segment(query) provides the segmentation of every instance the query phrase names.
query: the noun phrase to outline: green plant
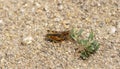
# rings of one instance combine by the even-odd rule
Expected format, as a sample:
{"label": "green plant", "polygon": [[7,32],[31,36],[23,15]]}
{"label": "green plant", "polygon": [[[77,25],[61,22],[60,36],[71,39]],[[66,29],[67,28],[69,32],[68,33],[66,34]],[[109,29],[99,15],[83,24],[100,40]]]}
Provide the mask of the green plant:
{"label": "green plant", "polygon": [[83,30],[79,30],[78,32],[74,29],[72,29],[70,33],[70,37],[74,40],[79,44],[83,46],[84,48],[85,49],[81,51],[80,58],[84,59],[83,60],[87,59],[90,55],[95,53],[98,49],[100,44],[94,39],[94,34],[92,31],[87,38],[83,38],[79,37],[83,35],[82,34]]}

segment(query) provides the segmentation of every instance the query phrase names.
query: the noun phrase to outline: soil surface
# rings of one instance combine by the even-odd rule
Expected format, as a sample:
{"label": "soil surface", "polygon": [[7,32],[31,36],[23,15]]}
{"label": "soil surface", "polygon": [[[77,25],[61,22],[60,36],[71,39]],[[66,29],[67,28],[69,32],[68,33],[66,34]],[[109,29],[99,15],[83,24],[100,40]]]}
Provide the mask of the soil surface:
{"label": "soil surface", "polygon": [[[120,0],[0,0],[0,69],[120,69]],[[79,46],[76,43],[68,41],[64,41],[60,43],[52,43],[44,40],[46,33],[47,35],[47,30],[63,31],[72,29],[73,28],[80,29],[84,29],[84,33],[87,37],[91,30],[95,33],[95,37],[98,42],[100,43],[100,47],[98,51],[93,55],[86,60],[79,59],[79,56],[76,56],[75,48]]]}

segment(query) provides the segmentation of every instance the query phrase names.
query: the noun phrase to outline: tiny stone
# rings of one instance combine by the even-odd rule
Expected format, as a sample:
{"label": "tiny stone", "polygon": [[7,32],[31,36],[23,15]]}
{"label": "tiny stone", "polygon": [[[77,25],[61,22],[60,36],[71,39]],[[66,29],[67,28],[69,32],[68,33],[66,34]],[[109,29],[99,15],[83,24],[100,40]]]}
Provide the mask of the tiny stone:
{"label": "tiny stone", "polygon": [[55,21],[59,22],[60,20],[60,18],[54,18],[54,22]]}
{"label": "tiny stone", "polygon": [[5,6],[3,6],[4,11],[5,10],[9,10],[9,8]]}
{"label": "tiny stone", "polygon": [[47,12],[49,12],[49,7],[47,3],[46,4],[44,10]]}
{"label": "tiny stone", "polygon": [[101,6],[101,4],[99,3],[96,5]]}
{"label": "tiny stone", "polygon": [[109,30],[109,34],[114,34],[116,31],[117,29],[115,28],[117,27],[111,26]]}
{"label": "tiny stone", "polygon": [[33,14],[35,12],[35,8],[33,6],[32,10]]}
{"label": "tiny stone", "polygon": [[3,63],[7,62],[3,57],[1,60],[1,63]]}
{"label": "tiny stone", "polygon": [[20,10],[23,14],[25,11],[25,9],[21,8]]}
{"label": "tiny stone", "polygon": [[40,4],[36,2],[35,5],[38,7],[40,7]]}
{"label": "tiny stone", "polygon": [[120,22],[118,22],[117,27],[118,28],[120,28]]}
{"label": "tiny stone", "polygon": [[29,5],[27,3],[23,5],[26,7]]}
{"label": "tiny stone", "polygon": [[58,10],[62,10],[63,9],[63,5],[59,5],[58,8]]}
{"label": "tiny stone", "polygon": [[104,25],[104,23],[102,21],[99,25],[99,27],[103,27]]}
{"label": "tiny stone", "polygon": [[3,22],[3,20],[0,20],[0,24],[4,23]]}
{"label": "tiny stone", "polygon": [[29,36],[25,38],[24,37],[22,44],[31,44],[33,40],[34,39],[30,36]]}

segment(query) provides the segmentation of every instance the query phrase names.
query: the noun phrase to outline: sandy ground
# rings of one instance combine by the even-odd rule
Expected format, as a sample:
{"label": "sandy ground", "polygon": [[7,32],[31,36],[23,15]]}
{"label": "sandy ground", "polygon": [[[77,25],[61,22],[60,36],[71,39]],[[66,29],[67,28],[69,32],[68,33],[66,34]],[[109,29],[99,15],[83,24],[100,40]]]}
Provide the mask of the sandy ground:
{"label": "sandy ground", "polygon": [[[120,69],[120,0],[0,0],[0,69]],[[45,30],[52,30],[61,31],[71,29],[73,28],[81,29],[84,29],[86,34],[85,36],[87,36],[91,29],[92,30],[93,30],[96,36],[96,38],[100,43],[100,47],[96,54],[92,55],[88,60],[83,61],[82,59],[78,59],[79,56],[75,56],[75,48],[77,45],[73,42],[63,42],[59,44],[57,43],[51,43],[44,40],[45,34],[48,32]]]}

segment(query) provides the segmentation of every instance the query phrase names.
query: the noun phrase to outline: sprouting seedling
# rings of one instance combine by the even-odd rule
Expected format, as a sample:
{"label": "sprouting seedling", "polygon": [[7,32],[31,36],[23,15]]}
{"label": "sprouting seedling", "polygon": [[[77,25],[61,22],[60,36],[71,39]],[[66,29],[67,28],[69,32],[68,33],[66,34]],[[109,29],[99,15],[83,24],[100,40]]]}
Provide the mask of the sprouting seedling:
{"label": "sprouting seedling", "polygon": [[91,54],[95,53],[98,49],[100,44],[95,40],[94,39],[94,33],[92,32],[90,33],[87,39],[83,39],[78,36],[82,36],[81,35],[83,31],[84,30],[80,30],[78,33],[75,29],[72,29],[70,33],[71,38],[76,41],[76,42],[84,47],[84,50],[81,51],[80,58],[82,58],[84,60],[88,58]]}
{"label": "sprouting seedling", "polygon": [[81,28],[78,33],[75,29],[73,29],[70,31],[70,35],[73,40],[77,41],[79,37],[79,35],[80,37],[83,31]]}
{"label": "sprouting seedling", "polygon": [[75,30],[73,28],[70,32],[70,37],[74,40],[76,41],[77,36]]}
{"label": "sprouting seedling", "polygon": [[77,36],[81,36],[82,35],[83,29],[80,29],[77,34]]}
{"label": "sprouting seedling", "polygon": [[89,35],[88,40],[93,40],[94,36],[93,30]]}
{"label": "sprouting seedling", "polygon": [[92,54],[93,54],[97,51],[99,47],[99,43],[97,41],[93,41],[91,44],[82,51],[80,57],[85,60],[86,59]]}

